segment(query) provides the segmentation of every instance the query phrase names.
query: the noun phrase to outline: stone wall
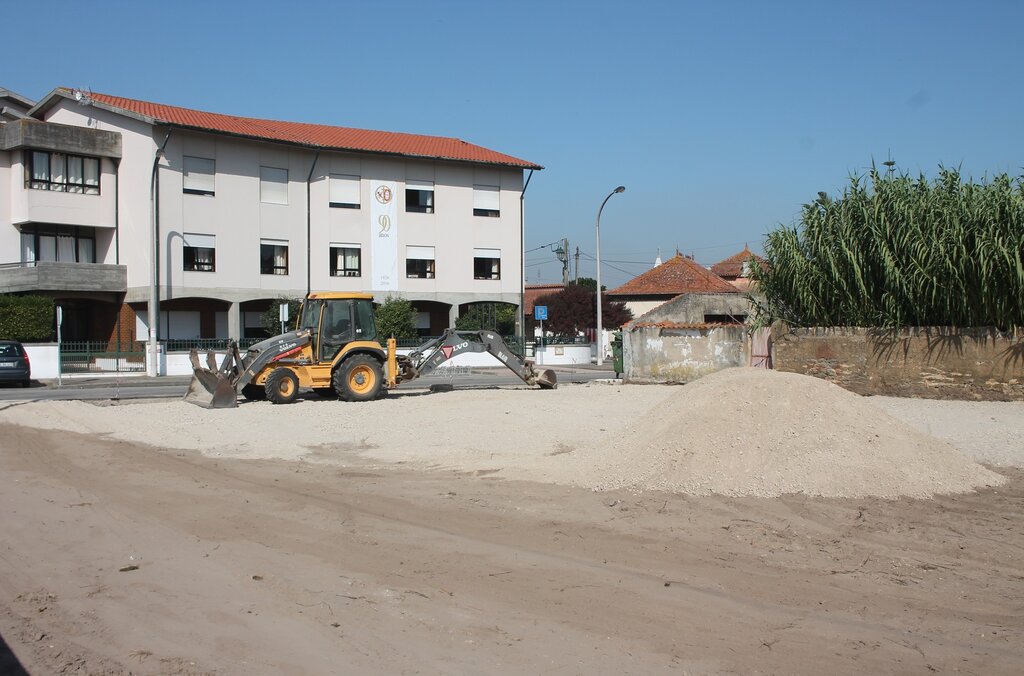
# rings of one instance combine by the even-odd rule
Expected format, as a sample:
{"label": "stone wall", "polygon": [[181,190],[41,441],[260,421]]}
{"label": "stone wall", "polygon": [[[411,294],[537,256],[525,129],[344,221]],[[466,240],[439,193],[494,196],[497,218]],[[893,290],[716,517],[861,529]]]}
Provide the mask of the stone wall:
{"label": "stone wall", "polygon": [[917,397],[940,399],[1005,400],[1024,400],[1024,331],[1006,333],[991,329],[963,329],[930,327],[895,330],[856,328],[818,328],[794,329],[780,323],[773,326],[772,334],[774,367],[778,370],[805,374],[823,378],[859,394]]}
{"label": "stone wall", "polygon": [[686,383],[713,372],[735,366],[746,366],[749,362],[749,339],[744,326],[693,327],[634,323],[627,326],[623,333],[623,382],[636,383]]}

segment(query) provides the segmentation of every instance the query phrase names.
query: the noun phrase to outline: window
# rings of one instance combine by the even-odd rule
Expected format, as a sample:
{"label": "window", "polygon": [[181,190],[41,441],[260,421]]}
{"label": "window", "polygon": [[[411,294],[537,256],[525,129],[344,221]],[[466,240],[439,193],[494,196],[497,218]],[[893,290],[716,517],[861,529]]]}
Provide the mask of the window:
{"label": "window", "polygon": [[192,271],[215,272],[215,235],[183,233],[183,270]]}
{"label": "window", "polygon": [[355,277],[361,276],[361,248],[360,244],[330,243],[330,276]]}
{"label": "window", "polygon": [[427,337],[431,335],[431,317],[429,312],[420,311],[416,311],[414,324],[418,337]]}
{"label": "window", "polygon": [[406,211],[420,213],[434,213],[434,182],[409,180],[406,183]]}
{"label": "window", "polygon": [[21,229],[22,262],[49,261],[79,263],[95,263],[95,233],[94,228],[46,225],[25,225]]}
{"label": "window", "polygon": [[214,160],[188,156],[184,156],[183,171],[183,192],[187,194],[206,195],[215,195],[215,164]]}
{"label": "window", "polygon": [[473,212],[474,216],[490,217],[500,217],[500,190],[498,186],[480,185],[473,185]]}
{"label": "window", "polygon": [[474,250],[474,279],[489,279],[493,280],[500,279],[500,249],[488,249],[478,248]]}
{"label": "window", "polygon": [[277,204],[288,204],[288,173],[287,169],[260,166],[260,196],[261,202]]}
{"label": "window", "polygon": [[26,183],[28,188],[94,195],[100,194],[100,182],[99,159],[75,155],[37,151],[26,151]]}
{"label": "window", "polygon": [[434,247],[430,246],[407,246],[406,269],[407,278],[422,278],[431,279],[435,277],[435,262]]}
{"label": "window", "polygon": [[330,174],[329,178],[330,184],[330,207],[335,208],[360,209],[360,177],[358,176],[335,174]]}
{"label": "window", "polygon": [[261,274],[268,275],[288,275],[288,244],[286,240],[261,239],[260,256]]}

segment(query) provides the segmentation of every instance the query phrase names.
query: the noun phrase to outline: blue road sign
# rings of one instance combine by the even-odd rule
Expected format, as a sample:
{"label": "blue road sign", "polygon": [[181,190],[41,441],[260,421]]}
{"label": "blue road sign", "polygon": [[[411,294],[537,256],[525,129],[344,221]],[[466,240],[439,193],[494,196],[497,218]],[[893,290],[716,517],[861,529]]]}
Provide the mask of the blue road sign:
{"label": "blue road sign", "polygon": [[534,319],[540,321],[547,320],[548,318],[547,306],[543,306],[535,305],[534,308]]}

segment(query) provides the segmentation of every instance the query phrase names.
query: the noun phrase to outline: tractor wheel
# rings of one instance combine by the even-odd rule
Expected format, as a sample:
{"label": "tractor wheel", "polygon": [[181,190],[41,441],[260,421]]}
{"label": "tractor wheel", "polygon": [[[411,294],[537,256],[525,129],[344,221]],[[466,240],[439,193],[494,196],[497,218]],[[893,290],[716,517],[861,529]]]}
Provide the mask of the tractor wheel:
{"label": "tractor wheel", "polygon": [[247,401],[261,401],[266,400],[267,397],[265,388],[262,386],[250,383],[241,389],[241,393]]}
{"label": "tractor wheel", "polygon": [[267,399],[274,404],[287,404],[292,402],[296,399],[299,388],[298,378],[293,371],[285,367],[280,367],[273,370],[267,377],[264,388],[266,392]]}
{"label": "tractor wheel", "polygon": [[370,356],[363,354],[359,354],[345,360],[334,373],[333,382],[336,390],[341,399],[348,401],[367,401],[375,399],[379,396],[383,383],[383,375],[380,362]]}
{"label": "tractor wheel", "polygon": [[313,389],[314,393],[318,395],[319,397],[327,399],[337,399],[338,395],[335,389],[331,387],[318,387]]}

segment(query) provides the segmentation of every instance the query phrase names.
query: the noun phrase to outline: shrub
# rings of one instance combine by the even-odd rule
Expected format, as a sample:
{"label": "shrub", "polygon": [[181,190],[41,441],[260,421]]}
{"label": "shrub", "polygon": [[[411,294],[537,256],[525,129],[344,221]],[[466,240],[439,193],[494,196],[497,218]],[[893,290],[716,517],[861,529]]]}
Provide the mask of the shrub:
{"label": "shrub", "polygon": [[10,339],[26,342],[37,342],[50,340],[53,336],[55,323],[55,304],[51,297],[26,295],[22,296],[12,295],[0,295],[0,339]]}

